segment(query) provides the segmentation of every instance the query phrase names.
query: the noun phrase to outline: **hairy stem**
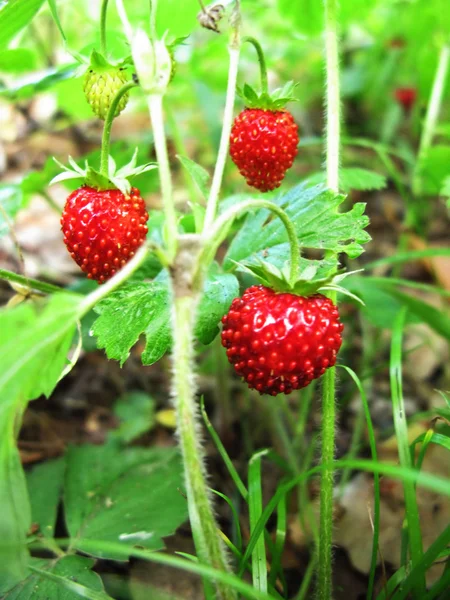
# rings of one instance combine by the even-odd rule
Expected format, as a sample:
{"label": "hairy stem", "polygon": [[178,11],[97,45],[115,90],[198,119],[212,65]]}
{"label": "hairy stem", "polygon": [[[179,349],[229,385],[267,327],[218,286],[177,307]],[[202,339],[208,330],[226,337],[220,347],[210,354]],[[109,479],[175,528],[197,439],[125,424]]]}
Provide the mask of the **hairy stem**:
{"label": "hairy stem", "polygon": [[252,44],[256,51],[260,68],[261,84],[261,92],[268,93],[268,84],[267,69],[264,54],[261,46],[259,42],[254,38],[250,36],[246,36],[248,37],[243,38],[242,43],[248,43]]}
{"label": "hairy stem", "polygon": [[[335,445],[335,369],[333,366],[324,373],[322,400],[322,461],[324,468],[321,478],[320,501],[320,529],[318,555],[318,599],[323,600],[330,600],[333,594],[332,589],[332,548],[333,526],[333,489],[334,477],[333,464]],[[327,184],[330,189],[337,192],[339,187],[340,116],[339,56],[337,22],[338,0],[324,0],[325,12],[325,40],[327,91],[326,112],[326,158]],[[336,293],[332,292],[328,295],[332,301],[336,303]]]}
{"label": "hairy stem", "polygon": [[204,231],[208,231],[211,227],[216,216],[220,189],[222,184],[223,175],[228,154],[229,144],[229,140],[232,127],[236,85],[237,79],[240,48],[240,42],[238,32],[238,25],[236,25],[236,29],[229,47],[229,52],[230,58],[226,99],[224,112],[222,132],[216,164],[206,210],[204,225]]}
{"label": "hairy stem", "polygon": [[106,42],[106,20],[108,4],[109,0],[102,0],[101,10],[100,23],[100,30],[101,52],[105,57],[107,49]]}
{"label": "hairy stem", "polygon": [[163,116],[163,108],[162,106],[163,98],[161,94],[152,94],[147,97],[149,111],[152,125],[155,148],[158,164],[161,190],[166,221],[165,223],[166,231],[166,243],[168,251],[169,260],[173,262],[177,248],[177,218],[173,196],[172,180],[170,170]]}
{"label": "hairy stem", "polygon": [[432,142],[441,108],[444,89],[449,67],[450,57],[450,47],[448,44],[443,46],[440,52],[437,69],[435,75],[422,133],[416,162],[413,175],[413,194],[417,196],[421,194],[421,183],[420,164],[427,154]]}
{"label": "hairy stem", "polygon": [[[218,528],[213,511],[211,498],[208,491],[202,446],[199,439],[200,417],[196,400],[196,388],[193,370],[195,355],[193,343],[193,331],[199,294],[177,296],[175,280],[175,294],[172,324],[174,336],[174,343],[172,359],[173,371],[173,394],[176,411],[179,442],[183,459],[190,521],[196,549],[199,561],[224,572],[228,570],[225,548],[218,534]],[[223,600],[236,600],[235,591],[222,583],[216,582],[217,597]],[[204,580],[205,590],[207,597],[211,595],[211,582]]]}
{"label": "hairy stem", "polygon": [[54,285],[47,283],[43,282],[8,271],[0,268],[0,279],[15,283],[30,289],[39,291],[45,294],[48,294],[65,291],[64,289]]}
{"label": "hairy stem", "polygon": [[117,108],[123,96],[131,89],[137,85],[133,82],[128,82],[119,89],[110,106],[105,120],[102,138],[101,154],[100,159],[100,173],[108,178],[108,162],[110,145],[111,131]]}

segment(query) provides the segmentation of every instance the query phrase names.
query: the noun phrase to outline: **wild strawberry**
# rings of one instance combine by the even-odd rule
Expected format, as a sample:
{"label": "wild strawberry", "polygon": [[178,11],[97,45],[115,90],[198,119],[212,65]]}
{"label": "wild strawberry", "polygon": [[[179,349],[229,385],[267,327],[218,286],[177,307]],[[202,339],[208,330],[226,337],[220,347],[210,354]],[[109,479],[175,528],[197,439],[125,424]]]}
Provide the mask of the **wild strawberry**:
{"label": "wild strawberry", "polygon": [[[88,69],[85,74],[83,88],[86,98],[93,111],[100,119],[105,120],[109,109],[114,98],[119,90],[128,80],[124,67],[111,65],[103,56],[94,50],[91,56],[91,61]],[[122,96],[114,116],[118,116],[127,105],[129,94],[127,93]]]}
{"label": "wild strawberry", "polygon": [[411,110],[416,100],[417,96],[417,92],[415,88],[411,87],[400,87],[395,90],[395,98],[402,107],[405,113],[409,113]]}
{"label": "wild strawberry", "polygon": [[230,156],[249,185],[263,192],[269,191],[279,187],[287,171],[292,165],[297,153],[297,147],[299,142],[298,128],[291,114],[287,110],[276,111],[247,108],[238,115],[234,122],[230,138]]}
{"label": "wild strawberry", "polygon": [[228,314],[223,317],[222,344],[227,350],[227,355],[237,374],[244,378],[250,388],[254,388],[262,394],[276,395],[280,393],[288,394],[295,390],[309,385],[312,380],[321,376],[326,369],[334,365],[342,342],[341,333],[344,326],[340,323],[338,310],[331,300],[319,293],[306,297],[288,293],[278,293],[267,287],[260,285],[247,289],[241,298],[234,299]]}
{"label": "wild strawberry", "polygon": [[102,283],[111,277],[132,258],[136,251],[146,239],[148,214],[138,189],[132,187],[129,196],[125,196],[119,189],[98,190],[85,185],[74,191],[67,199],[61,220],[64,241],[72,257],[89,278]]}

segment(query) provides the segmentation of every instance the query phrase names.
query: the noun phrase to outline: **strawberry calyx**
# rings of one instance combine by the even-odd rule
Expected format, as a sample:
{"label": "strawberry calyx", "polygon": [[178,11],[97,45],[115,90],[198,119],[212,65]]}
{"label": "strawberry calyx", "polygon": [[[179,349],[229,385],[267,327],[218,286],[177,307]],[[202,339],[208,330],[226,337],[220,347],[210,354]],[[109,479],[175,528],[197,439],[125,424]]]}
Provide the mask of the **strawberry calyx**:
{"label": "strawberry calyx", "polygon": [[233,260],[240,270],[250,274],[260,283],[265,286],[272,289],[276,292],[285,293],[285,292],[305,297],[311,296],[319,292],[334,291],[341,293],[349,297],[362,304],[364,304],[360,298],[338,284],[349,276],[362,270],[347,272],[340,271],[324,276],[318,276],[318,265],[314,264],[309,265],[299,272],[293,281],[291,278],[291,270],[288,263],[281,269],[270,263],[259,258],[251,262],[240,263]]}
{"label": "strawberry calyx", "polygon": [[277,88],[273,92],[263,91],[259,93],[254,90],[249,84],[245,83],[243,87],[237,87],[237,93],[243,100],[246,108],[267,110],[275,112],[283,110],[288,102],[297,101],[297,99],[294,94],[295,89],[298,84],[291,81],[286,83],[283,87]]}
{"label": "strawberry calyx", "polygon": [[93,49],[89,58],[89,62],[86,66],[86,70],[92,70],[98,73],[113,71],[117,69],[124,69],[128,66],[133,64],[131,55],[117,62],[112,62],[107,59],[104,55],[95,49]]}
{"label": "strawberry calyx", "polygon": [[131,188],[130,178],[157,168],[156,163],[148,163],[144,165],[137,166],[137,156],[138,150],[137,147],[130,162],[118,169],[115,161],[112,156],[108,156],[108,175],[103,174],[91,167],[86,160],[84,168],[80,167],[70,155],[68,161],[71,168],[66,166],[54,158],[54,160],[63,171],[50,181],[50,185],[63,181],[73,179],[83,179],[84,185],[99,190],[119,189],[125,196],[129,196]]}

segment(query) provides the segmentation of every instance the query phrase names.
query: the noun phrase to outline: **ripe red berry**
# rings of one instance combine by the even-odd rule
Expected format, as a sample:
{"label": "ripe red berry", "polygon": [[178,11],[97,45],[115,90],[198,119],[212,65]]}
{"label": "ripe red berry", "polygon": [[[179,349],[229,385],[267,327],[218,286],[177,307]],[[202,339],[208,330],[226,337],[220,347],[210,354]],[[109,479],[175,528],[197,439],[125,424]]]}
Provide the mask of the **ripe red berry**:
{"label": "ripe red berry", "polygon": [[327,368],[333,366],[342,342],[341,332],[344,326],[340,323],[338,310],[331,300],[320,294],[307,297],[298,296],[290,293],[278,293],[267,287],[261,285],[248,288],[241,298],[234,299],[227,315],[223,316],[222,344],[227,350],[227,355],[237,374],[244,378],[250,388],[255,389],[262,394],[276,395],[280,393],[289,394],[294,390],[306,387],[312,380],[321,376]]}
{"label": "ripe red berry", "polygon": [[417,92],[415,88],[409,87],[402,87],[395,90],[395,98],[402,107],[405,112],[409,112],[413,106],[416,100],[417,96]]}
{"label": "ripe red berry", "polygon": [[86,186],[82,186],[71,194],[67,199],[61,220],[64,241],[72,257],[89,279],[95,279],[101,284],[111,277],[132,258],[138,248],[146,239],[148,214],[139,190],[132,188],[129,196],[125,196],[119,189],[99,190]]}
{"label": "ripe red berry", "polygon": [[280,186],[287,170],[291,167],[298,152],[297,148],[299,140],[298,133],[298,128],[291,114],[285,110],[274,111],[259,109],[245,109],[235,118],[230,138],[230,155],[249,185],[263,192],[275,189]]}

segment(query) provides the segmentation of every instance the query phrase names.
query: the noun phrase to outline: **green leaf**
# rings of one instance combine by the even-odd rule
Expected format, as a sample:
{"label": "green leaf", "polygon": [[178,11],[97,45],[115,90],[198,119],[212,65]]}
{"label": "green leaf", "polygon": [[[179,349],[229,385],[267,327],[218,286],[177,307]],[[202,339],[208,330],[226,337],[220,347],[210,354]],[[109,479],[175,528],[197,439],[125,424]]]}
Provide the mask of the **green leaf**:
{"label": "green leaf", "polygon": [[442,145],[435,145],[428,150],[426,155],[419,164],[418,168],[421,179],[421,190],[424,194],[431,195],[439,195],[445,178],[449,175],[450,167],[450,146]]}
{"label": "green leaf", "polygon": [[108,358],[118,360],[122,364],[127,360],[131,348],[138,340],[143,332],[147,339],[145,348],[142,357],[143,364],[152,364],[161,358],[169,348],[171,343],[170,322],[170,297],[167,272],[162,272],[156,279],[149,283],[140,282],[127,284],[111,294],[95,307],[95,311],[99,316],[93,327],[93,331],[98,341],[98,347],[105,349]]}
{"label": "green leaf", "polygon": [[[162,538],[173,533],[187,518],[187,502],[178,490],[184,486],[182,464],[177,450],[173,448],[157,448],[153,449],[133,448],[124,449],[114,442],[103,446],[90,446],[71,447],[68,452],[64,504],[67,525],[74,548],[83,551],[83,540],[96,540],[138,545],[151,550],[155,550],[165,547]],[[97,552],[96,556],[113,559],[122,557],[113,553]]]}
{"label": "green leaf", "polygon": [[183,166],[187,171],[198,188],[205,199],[209,198],[208,197],[208,183],[210,179],[209,173],[200,165],[188,158],[177,154],[177,157]]}
{"label": "green leaf", "polygon": [[[352,190],[359,190],[363,191],[378,190],[385,188],[387,185],[387,181],[385,176],[362,168],[354,167],[352,168],[344,168],[339,170],[339,188],[344,192],[348,192]],[[308,177],[307,181],[311,185],[326,183],[326,173],[322,171]]]}
{"label": "green leaf", "polygon": [[354,276],[345,280],[342,285],[360,297],[364,302],[365,306],[361,309],[367,318],[378,327],[392,329],[399,312],[404,306],[408,306],[407,323],[424,322],[445,338],[450,339],[450,319],[445,311],[441,311],[431,305],[416,297],[399,290],[399,282],[389,282],[389,279]]}
{"label": "green leaf", "polygon": [[[29,76],[19,79],[12,85],[4,89],[0,89],[0,97],[5,97],[12,101],[16,101],[34,97],[38,93],[43,92],[54,87],[58,83],[75,77],[79,64],[69,64],[36,72]],[[79,86],[79,81],[74,84]],[[84,98],[81,91],[80,95]]]}
{"label": "green leaf", "polygon": [[219,331],[218,324],[229,308],[233,299],[239,295],[239,285],[238,281],[234,275],[225,273],[220,273],[216,265],[210,272],[206,281],[203,295],[198,310],[196,329],[195,333],[198,339],[205,345],[210,344],[214,339]]}
{"label": "green leaf", "polygon": [[31,50],[22,48],[13,49],[0,51],[0,72],[15,73],[23,73],[31,71],[36,68],[36,54]]}
{"label": "green leaf", "polygon": [[[170,297],[167,272],[163,271],[151,282],[139,282],[127,284],[111,294],[94,308],[99,316],[93,326],[93,332],[97,339],[99,348],[104,348],[109,359],[119,360],[122,365],[127,359],[131,349],[143,333],[146,338],[146,344],[141,358],[144,365],[150,365],[158,361],[170,348],[172,343]],[[209,344],[217,334],[219,321],[228,309],[232,299],[238,295],[237,279],[232,275],[220,273],[215,265],[209,273],[205,283],[204,294],[198,310],[198,320],[195,333],[203,344]]]}
{"label": "green leaf", "polygon": [[65,469],[65,456],[58,459],[47,461],[34,467],[26,476],[29,496],[30,498],[32,523],[39,525],[39,533],[45,537],[53,538],[59,502],[62,489]]}
{"label": "green leaf", "polygon": [[0,49],[6,49],[8,45],[21,30],[29,24],[41,7],[45,0],[9,0],[0,5]]}
{"label": "green leaf", "polygon": [[50,11],[54,21],[58,28],[64,41],[66,41],[66,37],[64,32],[60,21],[56,4],[56,0],[48,0]]}
{"label": "green leaf", "polygon": [[144,433],[152,429],[155,423],[154,413],[155,407],[155,400],[150,396],[141,392],[131,392],[120,398],[115,404],[113,410],[120,423],[119,427],[110,433],[110,438],[127,444],[132,441]]}
{"label": "green leaf", "polygon": [[81,584],[97,594],[97,597],[109,597],[104,593],[100,596],[103,590],[103,585],[100,576],[91,570],[94,565],[94,560],[81,556],[71,555],[55,560],[36,559],[32,558],[29,563],[30,567],[44,571],[55,576],[63,578],[64,585],[58,580],[52,581],[35,572],[21,582],[4,596],[3,600],[45,600],[49,599],[68,600],[80,600],[80,594],[64,587],[73,583]]}
{"label": "green leaf", "polygon": [[[370,240],[370,236],[364,229],[368,223],[368,217],[364,215],[365,203],[356,203],[349,212],[336,212],[339,206],[346,198],[320,186],[309,188],[304,184],[300,184],[284,195],[279,196],[274,202],[284,209],[294,224],[301,247],[328,250],[337,253],[345,253],[354,259],[363,252],[362,244]],[[239,232],[233,240],[225,258],[224,266],[229,269],[235,264],[231,261],[246,262],[254,253],[272,249],[287,242],[287,234],[281,221],[270,214],[268,210],[262,209],[248,216]]]}
{"label": "green leaf", "polygon": [[12,184],[8,185],[0,185],[0,238],[9,233],[10,227],[8,221],[13,222],[16,215],[23,205],[24,203],[24,196],[20,187],[20,186]]}
{"label": "green leaf", "polygon": [[27,552],[25,547],[26,535],[31,522],[30,510],[25,480],[15,442],[17,427],[28,401],[44,394],[48,396],[56,385],[66,363],[66,356],[74,334],[79,297],[61,293],[52,298],[42,310],[28,303],[23,303],[13,309],[0,310],[0,330],[2,334],[2,344],[0,348],[0,363],[2,367],[0,374],[0,466],[0,504],[2,511],[0,522],[0,558],[4,575],[0,584],[0,593],[7,590],[23,578],[26,572]]}

